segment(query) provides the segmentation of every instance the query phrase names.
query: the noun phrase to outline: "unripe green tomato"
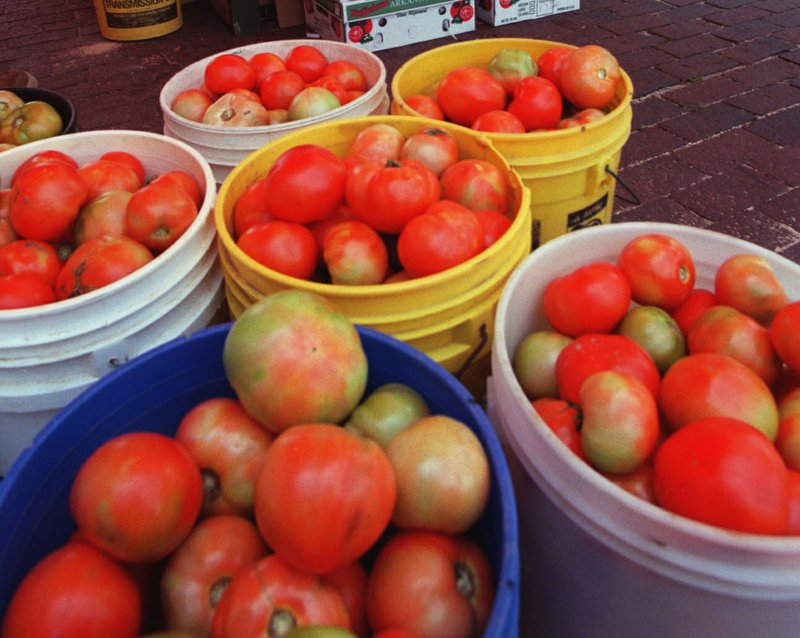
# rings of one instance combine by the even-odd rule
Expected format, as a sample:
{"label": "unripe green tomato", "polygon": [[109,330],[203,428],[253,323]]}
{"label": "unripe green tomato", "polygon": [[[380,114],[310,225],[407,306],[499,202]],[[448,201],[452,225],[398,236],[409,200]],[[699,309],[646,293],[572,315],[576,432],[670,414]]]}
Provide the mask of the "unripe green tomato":
{"label": "unripe green tomato", "polygon": [[377,388],[356,407],[345,424],[345,428],[374,440],[383,447],[393,436],[415,421],[430,414],[429,408],[424,398],[412,388],[402,383],[388,383]]}
{"label": "unripe green tomato", "polygon": [[559,397],[555,371],[556,360],[563,349],[571,342],[572,338],[554,331],[540,330],[527,335],[520,343],[515,352],[512,361],[512,367],[519,384],[528,398],[532,400],[543,397]]}
{"label": "unripe green tomato", "polygon": [[659,373],[663,375],[675,361],[687,354],[685,338],[677,322],[668,312],[661,308],[654,306],[636,306],[626,314],[617,329],[617,333],[629,337],[641,345],[648,353],[655,363]]}

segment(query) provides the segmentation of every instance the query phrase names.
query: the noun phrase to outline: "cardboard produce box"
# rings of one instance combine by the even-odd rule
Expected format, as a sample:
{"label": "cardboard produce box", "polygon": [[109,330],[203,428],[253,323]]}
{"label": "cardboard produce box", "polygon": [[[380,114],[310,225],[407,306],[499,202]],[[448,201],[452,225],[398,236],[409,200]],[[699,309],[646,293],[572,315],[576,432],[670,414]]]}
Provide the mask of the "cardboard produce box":
{"label": "cardboard produce box", "polygon": [[438,0],[304,0],[305,24],[323,39],[336,40],[361,46],[373,51],[392,48],[469,32],[475,30],[475,9],[471,0],[452,0],[445,2]]}
{"label": "cardboard produce box", "polygon": [[496,26],[520,21],[536,19],[579,9],[581,0],[476,0],[476,9],[477,17],[484,22]]}

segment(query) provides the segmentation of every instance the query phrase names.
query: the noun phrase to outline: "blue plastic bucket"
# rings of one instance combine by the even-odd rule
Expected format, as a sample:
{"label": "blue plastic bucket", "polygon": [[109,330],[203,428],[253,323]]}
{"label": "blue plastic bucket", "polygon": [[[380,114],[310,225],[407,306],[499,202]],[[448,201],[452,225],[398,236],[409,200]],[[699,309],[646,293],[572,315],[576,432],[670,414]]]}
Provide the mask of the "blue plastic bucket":
{"label": "blue plastic bucket", "polygon": [[[43,556],[65,542],[74,529],[68,506],[70,485],[81,464],[100,444],[121,433],[133,431],[153,431],[173,435],[184,413],[202,400],[216,396],[234,396],[223,369],[222,351],[231,323],[202,330],[191,337],[175,339],[142,355],[98,381],[59,412],[37,436],[35,443],[16,460],[0,487],[0,618],[4,613],[11,596],[23,576]],[[467,424],[481,440],[490,460],[492,484],[488,506],[476,530],[493,568],[498,591],[484,638],[505,638],[518,635],[519,597],[519,567],[517,513],[509,469],[496,433],[481,407],[459,381],[426,355],[399,340],[369,328],[357,326],[369,364],[368,391],[388,382],[402,382],[414,388],[426,399],[433,413],[446,414]]]}

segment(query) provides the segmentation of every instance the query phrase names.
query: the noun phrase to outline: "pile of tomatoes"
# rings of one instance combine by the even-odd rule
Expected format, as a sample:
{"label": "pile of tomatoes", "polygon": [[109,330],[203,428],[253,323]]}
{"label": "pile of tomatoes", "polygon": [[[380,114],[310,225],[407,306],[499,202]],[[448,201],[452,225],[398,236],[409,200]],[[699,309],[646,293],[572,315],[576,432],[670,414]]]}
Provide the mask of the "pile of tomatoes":
{"label": "pile of tomatoes", "polygon": [[173,99],[171,107],[175,113],[189,120],[206,124],[227,127],[261,126],[299,120],[321,114],[346,104],[360,97],[370,88],[364,72],[358,64],[348,60],[331,60],[319,49],[310,45],[296,45],[284,57],[265,50],[248,57],[235,53],[224,53],[213,58],[205,67],[203,86],[184,90]]}
{"label": "pile of tomatoes", "polygon": [[396,127],[385,122],[365,126],[354,138],[343,157],[318,144],[301,144],[282,153],[264,176],[255,180],[235,203],[231,221],[237,245],[253,259],[274,270],[293,277],[342,285],[367,285],[395,282],[439,273],[472,258],[496,241],[511,226],[515,202],[507,172],[485,159],[459,158],[459,147],[453,135],[441,127],[429,126],[405,137]]}
{"label": "pile of tomatoes", "polygon": [[757,255],[744,253],[729,257],[715,269],[713,290],[696,287],[695,263],[689,250],[673,236],[655,233],[636,236],[618,254],[616,262],[594,261],[548,283],[540,303],[549,326],[526,336],[514,352],[513,367],[518,380],[537,413],[575,455],[627,490],[670,511],[708,524],[739,531],[764,534],[800,534],[800,301],[791,301],[767,260]]}
{"label": "pile of tomatoes", "polygon": [[621,75],[619,64],[611,52],[598,45],[590,44],[575,48],[554,44],[535,59],[529,52],[516,48],[504,48],[495,54],[486,68],[472,65],[461,66],[448,72],[429,92],[403,96],[405,103],[420,114],[436,119],[450,121],[479,131],[505,133],[521,133],[577,127],[602,118],[613,105]]}
{"label": "pile of tomatoes", "polygon": [[205,195],[196,179],[188,173],[177,169],[148,177],[140,159],[128,151],[112,150],[81,164],[68,153],[50,149],[35,153],[22,162],[12,174],[9,187],[0,191],[0,310],[38,306],[74,297],[99,289],[141,268],[174,243],[193,224]]}
{"label": "pile of tomatoes", "polygon": [[[45,635],[137,637],[143,631],[170,631],[183,638],[255,638],[263,636],[325,638],[473,638],[484,630],[494,599],[494,580],[489,560],[471,532],[488,503],[490,483],[490,462],[477,435],[463,421],[431,411],[425,398],[403,382],[386,383],[368,391],[361,383],[341,421],[306,420],[277,421],[252,408],[254,393],[262,403],[295,405],[297,414],[324,414],[341,396],[316,397],[310,370],[327,369],[329,379],[365,379],[367,360],[354,326],[324,299],[306,291],[278,292],[244,311],[228,333],[222,357],[235,394],[204,399],[185,413],[171,435],[136,430],[113,436],[89,454],[70,485],[69,504],[77,531],[30,570],[15,590],[1,625],[1,638],[18,638],[33,624]],[[258,380],[272,369],[274,382],[266,389]],[[291,393],[300,380],[310,392]]]}

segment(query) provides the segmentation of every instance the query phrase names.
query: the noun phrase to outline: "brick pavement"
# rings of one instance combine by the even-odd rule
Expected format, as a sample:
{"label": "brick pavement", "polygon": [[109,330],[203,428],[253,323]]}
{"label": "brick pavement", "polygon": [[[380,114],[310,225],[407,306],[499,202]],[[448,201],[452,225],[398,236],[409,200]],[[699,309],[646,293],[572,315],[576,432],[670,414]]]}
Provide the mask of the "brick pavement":
{"label": "brick pavement", "polygon": [[[480,23],[469,38],[526,37],[581,44],[600,43],[615,54],[634,82],[632,133],[622,152],[620,176],[640,199],[639,205],[616,198],[614,219],[671,221],[711,228],[758,243],[800,263],[800,8],[796,0],[584,0],[579,11],[496,28]],[[235,36],[205,0],[194,0],[184,6],[185,24],[178,32],[152,40],[136,42],[112,42],[101,38],[91,0],[30,0],[22,4],[2,0],[3,25],[0,68],[27,69],[39,79],[40,86],[63,92],[76,103],[80,129],[126,128],[161,132],[158,91],[172,75],[191,62],[224,49],[260,41],[306,37],[304,26],[280,30],[272,19],[265,20],[258,34]],[[389,79],[404,60],[431,47],[449,42],[445,39],[377,53],[386,65]]]}

